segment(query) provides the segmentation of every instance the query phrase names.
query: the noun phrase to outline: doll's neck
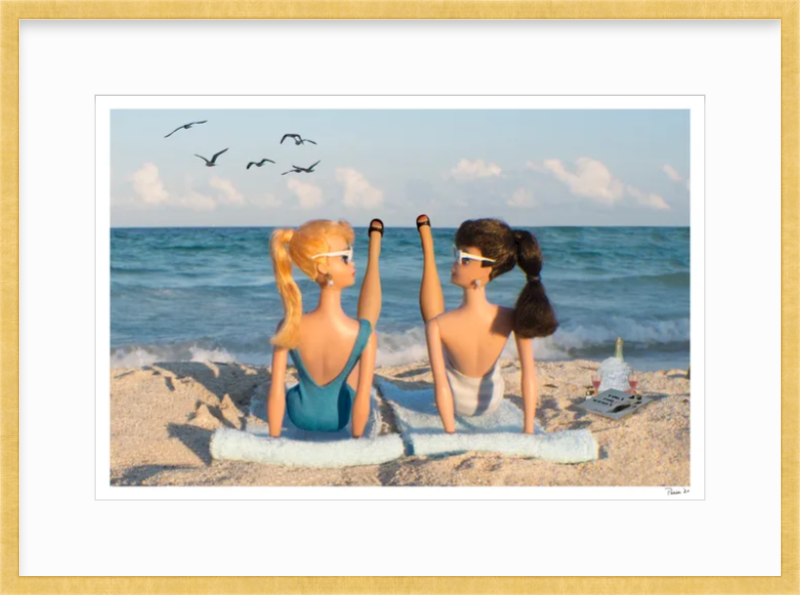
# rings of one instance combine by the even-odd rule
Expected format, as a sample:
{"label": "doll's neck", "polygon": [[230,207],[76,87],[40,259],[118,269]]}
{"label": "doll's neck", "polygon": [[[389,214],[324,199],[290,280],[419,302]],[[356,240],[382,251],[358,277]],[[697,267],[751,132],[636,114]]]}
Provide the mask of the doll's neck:
{"label": "doll's neck", "polygon": [[477,308],[479,309],[490,305],[486,296],[485,286],[478,288],[471,287],[464,290],[462,304],[467,308]]}
{"label": "doll's neck", "polygon": [[316,311],[325,313],[331,315],[345,315],[341,305],[341,290],[336,288],[323,286],[321,289],[318,305]]}

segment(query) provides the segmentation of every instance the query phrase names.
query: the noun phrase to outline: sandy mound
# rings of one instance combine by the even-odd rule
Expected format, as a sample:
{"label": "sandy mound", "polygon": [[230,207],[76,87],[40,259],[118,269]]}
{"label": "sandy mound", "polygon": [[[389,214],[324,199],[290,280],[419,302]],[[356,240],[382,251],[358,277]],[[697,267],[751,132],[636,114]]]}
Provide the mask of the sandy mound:
{"label": "sandy mound", "polygon": [[[480,453],[440,457],[407,457],[381,465],[335,469],[314,469],[211,460],[209,452],[210,434],[218,427],[242,428],[262,422],[248,415],[250,399],[255,395],[263,398],[269,387],[269,370],[263,367],[238,364],[190,363],[160,363],[140,368],[111,370],[111,461],[110,478],[112,485],[593,485],[689,486],[690,438],[689,434],[690,386],[685,369],[640,373],[639,392],[656,400],[626,418],[615,421],[592,415],[576,408],[591,387],[590,378],[599,363],[581,360],[569,362],[536,362],[540,394],[536,416],[547,431],[588,427],[600,444],[600,459],[586,464],[560,465],[529,458]],[[426,362],[379,368],[375,375],[415,388],[432,387],[432,375]],[[508,399],[521,408],[519,365],[511,360],[501,362]],[[382,401],[383,433],[396,431],[389,406]],[[295,378],[290,368],[286,380]]]}

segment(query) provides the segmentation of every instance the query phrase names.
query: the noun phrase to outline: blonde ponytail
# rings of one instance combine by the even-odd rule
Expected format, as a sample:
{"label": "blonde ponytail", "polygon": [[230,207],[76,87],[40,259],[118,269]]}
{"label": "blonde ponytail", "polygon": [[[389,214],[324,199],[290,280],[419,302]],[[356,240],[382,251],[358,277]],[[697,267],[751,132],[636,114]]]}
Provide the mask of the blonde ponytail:
{"label": "blonde ponytail", "polygon": [[291,349],[299,345],[299,329],[302,312],[302,297],[298,286],[292,276],[292,260],[290,255],[289,244],[296,233],[291,229],[277,229],[271,234],[270,249],[277,288],[282,299],[285,313],[284,320],[278,332],[271,340],[272,345]]}
{"label": "blonde ponytail", "polygon": [[312,220],[293,230],[288,228],[275,230],[271,235],[270,248],[277,288],[282,299],[285,313],[284,321],[277,333],[271,340],[271,344],[290,349],[297,347],[300,341],[300,323],[302,316],[302,300],[299,288],[292,276],[292,266],[296,266],[311,279],[317,281],[319,277],[318,267],[323,261],[314,259],[314,255],[329,251],[328,239],[336,235],[342,238],[350,245],[354,240],[354,233],[352,228],[346,221]]}

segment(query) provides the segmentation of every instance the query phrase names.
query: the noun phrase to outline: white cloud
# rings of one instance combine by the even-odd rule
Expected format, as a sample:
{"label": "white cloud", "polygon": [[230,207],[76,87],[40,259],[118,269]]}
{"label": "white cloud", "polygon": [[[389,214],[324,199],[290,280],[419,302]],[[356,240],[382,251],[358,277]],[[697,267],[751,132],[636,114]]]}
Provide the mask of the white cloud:
{"label": "white cloud", "polygon": [[663,164],[662,169],[671,180],[677,182],[681,181],[683,179],[681,175],[672,167],[668,164]]}
{"label": "white cloud", "polygon": [[658,210],[670,210],[670,206],[666,202],[661,196],[653,193],[646,193],[632,186],[627,186],[627,193],[631,196],[640,204]]}
{"label": "white cloud", "polygon": [[314,184],[301,182],[291,177],[286,185],[299,199],[301,209],[310,209],[322,205],[323,202],[321,189]]}
{"label": "white cloud", "polygon": [[662,167],[662,171],[664,171],[669,178],[674,182],[680,182],[684,181],[687,191],[690,191],[690,180],[688,177],[684,180],[681,174],[668,164],[664,164]]}
{"label": "white cloud", "polygon": [[[594,159],[584,157],[577,159],[574,173],[569,171],[559,159],[548,159],[541,162],[528,161],[525,167],[538,172],[551,174],[569,187],[573,194],[585,197],[604,205],[611,206],[621,202],[627,196],[632,198],[639,204],[646,207],[661,210],[669,210],[670,206],[661,196],[653,193],[646,193],[635,187],[623,184],[621,180],[615,178],[603,163]],[[663,169],[670,176],[668,169],[675,173],[673,169],[665,165]]]}
{"label": "white cloud", "polygon": [[548,170],[545,168],[542,162],[528,161],[524,167],[540,173],[547,173]]}
{"label": "white cloud", "polygon": [[158,167],[151,163],[144,163],[141,168],[127,178],[133,182],[135,196],[129,199],[113,197],[111,203],[123,206],[141,207],[154,206],[170,206],[205,211],[214,210],[218,204],[213,198],[202,194],[191,188],[191,178],[187,177],[187,191],[179,195],[171,194],[165,189],[164,184],[159,175]]}
{"label": "white cloud", "polygon": [[133,183],[135,193],[140,200],[146,204],[155,205],[165,203],[169,200],[169,196],[159,176],[157,165],[147,162],[130,177]]}
{"label": "white cloud", "polygon": [[520,188],[515,191],[510,199],[506,203],[507,205],[520,208],[536,206],[538,203],[530,192],[524,188]]}
{"label": "white cloud", "polygon": [[549,172],[562,182],[568,186],[575,195],[586,197],[605,205],[612,205],[622,200],[624,193],[624,187],[621,181],[613,177],[607,167],[602,162],[589,158],[584,157],[577,159],[575,172],[568,171],[559,159],[549,159],[540,164],[530,162],[525,166],[532,170]]}
{"label": "white cloud", "polygon": [[207,185],[215,192],[204,192],[196,190],[193,186],[193,177],[188,174],[184,176],[184,188],[182,192],[168,193],[159,175],[158,167],[151,163],[146,163],[128,178],[133,183],[135,194],[131,197],[115,195],[111,197],[111,204],[120,207],[146,207],[151,206],[171,207],[202,211],[210,211],[220,207],[232,206],[241,207],[249,205],[259,208],[274,208],[281,204],[277,198],[270,194],[249,200],[237,190],[231,180],[212,175]]}
{"label": "white cloud", "polygon": [[226,179],[220,178],[213,175],[209,182],[209,186],[219,191],[217,201],[222,204],[227,204],[239,206],[243,206],[245,202],[244,196],[238,191],[236,189],[231,181]]}
{"label": "white cloud", "polygon": [[370,208],[379,206],[383,204],[383,192],[373,187],[363,174],[352,168],[336,168],[336,180],[344,185],[344,204],[349,207],[357,207]]}
{"label": "white cloud", "polygon": [[173,203],[176,206],[192,210],[203,211],[208,211],[215,210],[217,205],[216,201],[212,197],[201,194],[193,189],[189,189],[188,192],[177,198]]}
{"label": "white cloud", "polygon": [[280,200],[273,195],[268,193],[260,197],[254,199],[250,199],[249,203],[256,207],[261,208],[274,208],[278,207],[282,204]]}
{"label": "white cloud", "polygon": [[487,163],[480,159],[472,161],[465,159],[461,159],[456,166],[451,169],[448,176],[458,181],[467,181],[501,175],[502,171],[500,167],[493,163]]}

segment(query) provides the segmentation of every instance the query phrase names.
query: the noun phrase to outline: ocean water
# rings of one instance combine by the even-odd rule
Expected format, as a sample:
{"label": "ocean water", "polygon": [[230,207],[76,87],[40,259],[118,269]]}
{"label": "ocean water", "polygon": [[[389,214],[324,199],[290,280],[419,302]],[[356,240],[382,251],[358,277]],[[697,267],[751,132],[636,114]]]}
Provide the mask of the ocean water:
{"label": "ocean water", "polygon": [[[140,366],[159,361],[209,361],[266,364],[271,358],[270,335],[283,315],[269,256],[268,241],[273,228],[115,228],[111,230],[111,367]],[[638,369],[684,368],[689,364],[690,334],[690,235],[688,227],[555,227],[530,229],[540,242],[544,257],[542,278],[561,325],[552,337],[534,340],[535,358],[543,360],[591,359],[599,361],[613,354],[616,336],[624,338],[625,359]],[[387,228],[383,241],[381,259],[383,303],[379,327],[378,365],[394,365],[427,359],[418,301],[422,256],[416,228]],[[434,228],[438,267],[448,310],[461,304],[461,290],[449,284],[454,229]],[[486,292],[491,302],[512,307],[525,279],[518,268],[492,281]],[[356,285],[342,293],[344,310],[355,317],[361,279],[366,266],[367,238],[365,228],[357,228],[355,245]],[[319,289],[295,268],[305,311],[315,308]],[[510,339],[503,355],[515,358],[515,343]]]}

